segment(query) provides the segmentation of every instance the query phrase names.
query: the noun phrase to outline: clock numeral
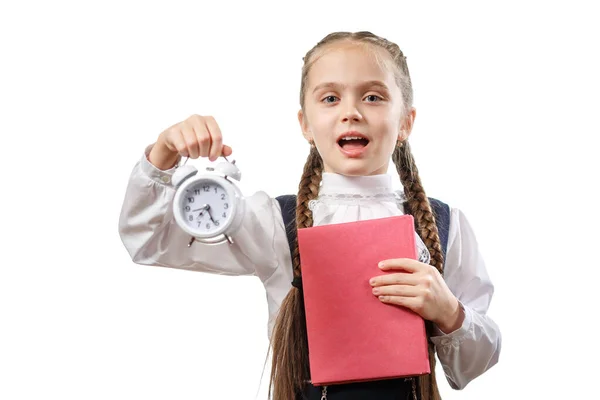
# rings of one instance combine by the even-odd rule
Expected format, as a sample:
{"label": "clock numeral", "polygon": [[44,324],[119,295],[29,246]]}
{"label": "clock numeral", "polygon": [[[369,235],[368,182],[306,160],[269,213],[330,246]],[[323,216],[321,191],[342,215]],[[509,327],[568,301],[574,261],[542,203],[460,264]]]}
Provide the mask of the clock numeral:
{"label": "clock numeral", "polygon": [[194,198],[192,197],[188,197],[188,201],[189,203],[193,203],[194,202]]}
{"label": "clock numeral", "polygon": [[224,209],[228,209],[229,207],[228,203],[224,203]]}
{"label": "clock numeral", "polygon": [[206,229],[210,229],[211,225],[210,227],[210,223],[207,223],[206,225]]}
{"label": "clock numeral", "polygon": [[199,195],[200,193],[200,189],[195,189],[194,192],[195,195]]}
{"label": "clock numeral", "polygon": [[217,188],[215,185],[214,191],[215,189],[215,195],[217,192]]}
{"label": "clock numeral", "polygon": [[210,186],[203,186],[204,193],[205,192],[209,192],[210,188]]}
{"label": "clock numeral", "polygon": [[222,216],[223,218],[227,218],[227,217],[226,213],[223,213]]}
{"label": "clock numeral", "polygon": [[191,208],[190,206],[186,206],[185,209],[186,212],[188,212],[192,209]]}
{"label": "clock numeral", "polygon": [[191,215],[189,215],[188,219],[190,220],[188,221],[193,221],[193,216]]}
{"label": "clock numeral", "polygon": [[225,200],[226,194],[222,193],[224,194],[221,194],[221,200]]}
{"label": "clock numeral", "polygon": [[217,226],[221,225],[220,224],[220,222],[221,221],[218,220],[214,221],[214,225]]}

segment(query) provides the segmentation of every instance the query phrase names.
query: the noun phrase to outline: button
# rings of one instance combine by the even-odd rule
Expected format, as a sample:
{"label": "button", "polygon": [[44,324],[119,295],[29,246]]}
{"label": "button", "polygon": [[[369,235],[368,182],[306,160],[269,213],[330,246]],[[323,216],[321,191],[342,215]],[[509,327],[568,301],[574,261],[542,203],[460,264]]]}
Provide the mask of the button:
{"label": "button", "polygon": [[164,176],[160,176],[162,177],[160,178],[163,183],[168,183],[170,180],[169,176],[165,175],[162,175]]}

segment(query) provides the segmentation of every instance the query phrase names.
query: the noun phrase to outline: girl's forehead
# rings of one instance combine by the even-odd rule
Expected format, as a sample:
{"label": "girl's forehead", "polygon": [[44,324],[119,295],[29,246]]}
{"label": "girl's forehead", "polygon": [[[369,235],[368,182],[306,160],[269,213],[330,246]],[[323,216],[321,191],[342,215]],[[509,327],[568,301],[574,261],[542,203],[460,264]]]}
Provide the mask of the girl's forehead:
{"label": "girl's forehead", "polygon": [[391,57],[386,54],[385,50],[374,49],[372,45],[368,45],[351,43],[343,43],[345,44],[332,45],[324,49],[317,55],[308,75],[308,86],[314,86],[324,81],[331,82],[350,83],[354,81],[379,80],[386,82],[394,82],[393,66],[391,64]]}

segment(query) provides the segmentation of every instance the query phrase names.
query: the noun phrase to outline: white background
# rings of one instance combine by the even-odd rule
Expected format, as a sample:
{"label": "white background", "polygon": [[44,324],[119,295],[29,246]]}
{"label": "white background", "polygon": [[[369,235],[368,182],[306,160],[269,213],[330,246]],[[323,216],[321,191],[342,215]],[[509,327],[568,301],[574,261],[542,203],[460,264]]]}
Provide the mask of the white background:
{"label": "white background", "polygon": [[129,174],[145,148],[162,130],[194,113],[215,116],[243,172],[243,192],[266,191],[273,196],[295,192],[307,152],[296,118],[302,56],[328,32],[368,30],[398,43],[407,57],[415,92],[416,122],[410,139],[427,194],[462,209],[475,229],[496,291],[489,313],[502,329],[503,345],[499,364],[460,391],[452,391],[438,368],[443,399],[588,398],[598,378],[598,345],[594,325],[598,315],[598,189],[599,82],[598,23],[590,2],[458,2],[376,1],[272,2],[134,2],[130,1],[66,2],[20,1],[0,6],[0,117],[2,184],[0,308],[0,399],[266,399],[268,364],[262,376],[267,349],[267,311],[264,290],[258,278],[227,277],[133,264],[119,238],[117,222]]}

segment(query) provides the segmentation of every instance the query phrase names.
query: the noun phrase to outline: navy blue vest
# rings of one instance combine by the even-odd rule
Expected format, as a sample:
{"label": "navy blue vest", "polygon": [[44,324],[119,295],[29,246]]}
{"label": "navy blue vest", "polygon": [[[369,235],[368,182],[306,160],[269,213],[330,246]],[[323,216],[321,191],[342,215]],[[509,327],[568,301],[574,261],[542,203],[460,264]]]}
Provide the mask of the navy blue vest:
{"label": "navy blue vest", "polygon": [[[327,400],[402,400],[411,399],[412,387],[411,381],[403,378],[377,381],[354,383],[328,386]],[[296,195],[283,195],[276,198],[280,205],[291,255],[295,246],[297,233],[295,221],[296,211]],[[429,198],[437,226],[444,258],[446,254],[448,238],[450,215],[450,209],[448,205],[434,198]],[[298,396],[296,400],[321,400],[321,388],[308,384],[304,393]],[[407,207],[404,208],[408,213]]]}

